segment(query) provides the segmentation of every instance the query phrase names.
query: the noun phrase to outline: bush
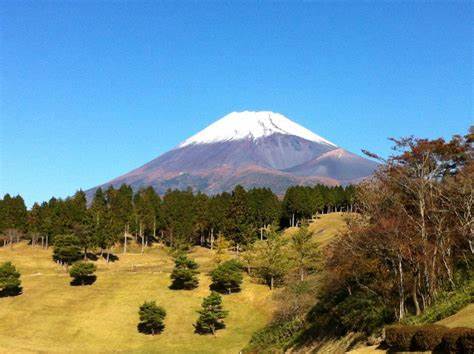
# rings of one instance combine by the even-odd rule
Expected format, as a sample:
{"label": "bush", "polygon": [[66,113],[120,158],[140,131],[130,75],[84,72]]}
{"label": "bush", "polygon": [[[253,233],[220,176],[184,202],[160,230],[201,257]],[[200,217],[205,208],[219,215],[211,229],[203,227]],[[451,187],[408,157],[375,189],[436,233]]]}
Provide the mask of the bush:
{"label": "bush", "polygon": [[140,306],[139,312],[139,316],[140,322],[137,327],[139,332],[149,334],[155,335],[157,333],[161,333],[165,327],[163,322],[166,315],[166,311],[161,307],[156,305],[155,301],[146,302]]}
{"label": "bush", "polygon": [[304,327],[304,321],[300,318],[295,318],[288,321],[273,322],[262,329],[252,334],[249,344],[244,349],[244,353],[255,353],[270,352],[270,349],[284,349],[291,343],[294,338]]}
{"label": "bush", "polygon": [[453,328],[447,331],[444,335],[442,339],[442,348],[443,352],[450,353],[456,353],[461,352],[461,348],[459,339],[468,332],[471,332],[471,336],[474,330],[470,328],[462,327],[456,327],[458,328]]}
{"label": "bush", "polygon": [[229,294],[233,291],[240,291],[240,287],[243,280],[242,271],[242,266],[238,261],[234,260],[230,260],[222,263],[211,272],[211,276],[212,280],[211,289],[220,292]]}
{"label": "bush", "polygon": [[74,278],[70,285],[80,285],[91,284],[95,281],[96,277],[93,273],[95,272],[97,268],[93,263],[87,262],[78,262],[73,264],[73,265],[69,271],[70,276]]}
{"label": "bush", "polygon": [[442,342],[443,337],[448,330],[446,327],[438,325],[428,325],[419,327],[413,337],[412,342],[412,349],[422,351],[432,351],[439,348]]}
{"label": "bush", "polygon": [[388,346],[393,349],[397,349],[403,351],[410,351],[413,337],[417,331],[418,331],[419,327],[413,326],[405,326],[395,325],[386,327],[385,332],[385,341]]}
{"label": "bush", "polygon": [[461,353],[474,353],[474,329],[466,329],[459,337],[458,342],[458,346],[460,350]]}
{"label": "bush", "polygon": [[21,288],[20,273],[16,269],[14,265],[10,262],[6,262],[0,265],[0,296],[8,296],[17,295],[21,293]]}

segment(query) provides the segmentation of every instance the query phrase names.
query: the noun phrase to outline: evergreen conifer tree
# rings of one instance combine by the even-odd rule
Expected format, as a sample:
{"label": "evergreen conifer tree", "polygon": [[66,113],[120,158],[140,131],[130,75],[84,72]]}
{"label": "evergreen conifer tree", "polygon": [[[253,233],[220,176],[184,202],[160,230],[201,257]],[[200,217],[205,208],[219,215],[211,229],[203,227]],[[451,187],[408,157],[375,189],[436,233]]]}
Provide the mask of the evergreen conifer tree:
{"label": "evergreen conifer tree", "polygon": [[204,298],[202,305],[202,309],[198,311],[199,317],[194,327],[196,332],[200,334],[215,334],[215,331],[226,327],[223,320],[229,313],[223,309],[222,304],[222,297],[216,292],[212,292],[208,297]]}

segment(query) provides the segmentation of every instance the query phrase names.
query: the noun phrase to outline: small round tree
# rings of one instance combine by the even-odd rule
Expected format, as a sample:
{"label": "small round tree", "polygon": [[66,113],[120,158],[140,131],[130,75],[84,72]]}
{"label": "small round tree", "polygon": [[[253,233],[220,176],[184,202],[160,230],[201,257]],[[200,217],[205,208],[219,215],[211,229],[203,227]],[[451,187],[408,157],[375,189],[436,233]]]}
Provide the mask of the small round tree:
{"label": "small round tree", "polygon": [[197,287],[199,282],[197,275],[199,272],[197,269],[199,264],[189,259],[184,255],[179,255],[175,260],[175,266],[171,274],[172,283],[170,287],[172,289],[184,289],[189,290]]}
{"label": "small round tree", "polygon": [[16,269],[14,265],[10,262],[6,262],[0,265],[0,297],[4,296],[8,296],[17,295],[21,293],[22,289],[21,287],[20,274]]}
{"label": "small round tree", "polygon": [[80,245],[79,240],[75,235],[59,235],[55,237],[54,244],[53,255],[53,259],[66,267],[81,258],[81,249]]}
{"label": "small round tree", "polygon": [[155,301],[146,302],[140,306],[139,313],[139,317],[140,321],[138,325],[138,331],[142,333],[150,334],[154,335],[162,332],[165,326],[163,322],[166,315],[166,311],[161,307],[156,305]]}
{"label": "small round tree", "polygon": [[69,271],[70,276],[73,278],[72,285],[80,285],[91,284],[95,281],[96,277],[94,274],[97,268],[93,263],[87,262],[78,262],[73,264]]}
{"label": "small round tree", "polygon": [[196,332],[200,334],[213,334],[214,336],[216,330],[221,329],[225,327],[223,320],[228,315],[227,311],[223,310],[222,303],[222,298],[217,292],[212,292],[208,297],[204,298],[202,305],[202,309],[198,311],[199,317],[194,327]]}
{"label": "small round tree", "polygon": [[242,270],[242,265],[238,261],[234,260],[230,260],[222,263],[211,272],[211,276],[212,280],[211,289],[219,292],[226,293],[231,293],[236,291],[240,291],[240,287],[242,283],[243,279]]}

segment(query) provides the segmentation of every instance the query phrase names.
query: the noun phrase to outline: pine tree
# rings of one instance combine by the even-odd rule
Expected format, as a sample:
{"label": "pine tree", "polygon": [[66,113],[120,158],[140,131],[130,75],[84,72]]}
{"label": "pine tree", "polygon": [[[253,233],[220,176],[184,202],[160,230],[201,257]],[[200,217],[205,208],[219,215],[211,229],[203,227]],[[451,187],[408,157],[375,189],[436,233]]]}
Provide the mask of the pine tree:
{"label": "pine tree", "polygon": [[175,260],[175,266],[171,274],[172,283],[170,287],[172,289],[184,289],[189,290],[197,287],[199,282],[197,275],[199,272],[197,269],[199,264],[189,259],[184,255],[179,255]]}
{"label": "pine tree", "polygon": [[0,265],[0,297],[5,296],[17,295],[21,293],[22,287],[21,289],[20,273],[16,269],[14,265],[10,262],[6,262]]}
{"label": "pine tree", "polygon": [[200,334],[215,334],[215,331],[226,327],[223,320],[228,315],[228,311],[225,311],[222,306],[222,297],[216,292],[212,292],[208,297],[204,298],[202,305],[202,309],[198,311],[199,317],[194,327],[196,332]]}
{"label": "pine tree", "polygon": [[53,259],[63,265],[66,265],[66,267],[81,258],[81,252],[80,243],[78,239],[75,235],[69,234],[71,235],[59,235],[55,237],[54,244],[53,255]]}
{"label": "pine tree", "polygon": [[93,263],[87,262],[75,262],[72,266],[69,271],[69,273],[73,280],[71,283],[73,285],[80,284],[78,285],[90,284],[95,281],[96,277],[94,274],[97,268]]}
{"label": "pine tree", "polygon": [[155,301],[146,302],[140,306],[139,312],[139,316],[140,322],[138,325],[138,331],[142,333],[150,334],[154,335],[160,333],[164,330],[164,320],[166,316],[166,311],[161,307],[156,305]]}
{"label": "pine tree", "polygon": [[211,273],[212,284],[211,285],[211,289],[219,292],[228,293],[239,291],[243,280],[242,271],[242,265],[236,260],[229,260],[217,266]]}

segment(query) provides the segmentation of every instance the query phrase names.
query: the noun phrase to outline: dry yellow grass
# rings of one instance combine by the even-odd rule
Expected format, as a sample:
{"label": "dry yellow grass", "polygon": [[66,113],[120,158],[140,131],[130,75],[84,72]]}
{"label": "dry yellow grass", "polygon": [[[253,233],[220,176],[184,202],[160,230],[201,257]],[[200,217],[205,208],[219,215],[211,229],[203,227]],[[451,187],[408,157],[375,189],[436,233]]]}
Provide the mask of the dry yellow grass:
{"label": "dry yellow grass", "polygon": [[[309,230],[313,233],[315,241],[319,243],[323,247],[327,245],[334,237],[346,229],[346,225],[345,218],[350,216],[352,214],[344,213],[332,213],[328,214],[319,215],[309,226]],[[292,233],[296,232],[297,228],[293,227],[285,230],[285,234],[289,237]]]}
{"label": "dry yellow grass", "polygon": [[449,327],[469,327],[474,328],[474,304],[470,304],[455,314],[440,321],[437,323]]}
{"label": "dry yellow grass", "polygon": [[[23,294],[15,297],[0,298],[0,353],[61,352],[84,352],[93,353],[120,352],[149,353],[153,352],[168,353],[237,353],[248,341],[252,333],[263,326],[269,319],[272,310],[271,293],[265,286],[252,283],[246,278],[241,293],[224,296],[223,304],[230,314],[226,320],[227,328],[218,332],[215,337],[195,334],[193,327],[203,297],[209,294],[209,277],[201,272],[199,288],[191,291],[180,291],[167,289],[170,283],[169,274],[174,264],[166,251],[157,246],[143,254],[118,254],[120,260],[107,264],[102,259],[98,261],[97,281],[92,286],[74,287],[69,285],[70,278],[62,267],[55,264],[51,259],[51,252],[23,245],[16,245],[12,251],[8,248],[0,249],[0,262],[9,260],[15,264],[22,274]],[[137,332],[138,308],[145,300],[154,300],[167,310],[164,333],[156,336],[148,336]],[[212,254],[207,249],[197,248],[189,256],[209,270],[212,266]]]}

